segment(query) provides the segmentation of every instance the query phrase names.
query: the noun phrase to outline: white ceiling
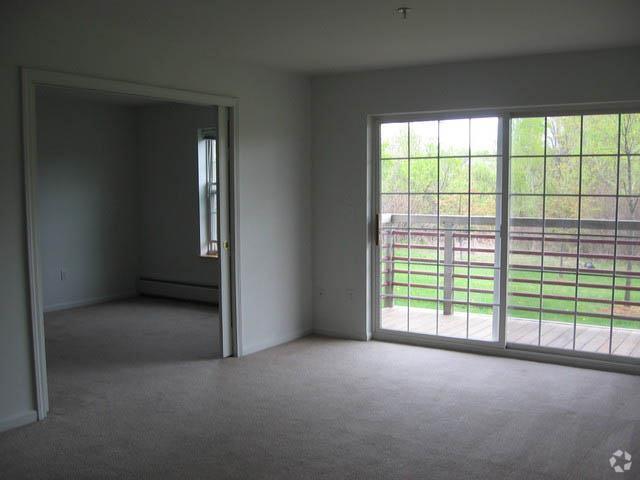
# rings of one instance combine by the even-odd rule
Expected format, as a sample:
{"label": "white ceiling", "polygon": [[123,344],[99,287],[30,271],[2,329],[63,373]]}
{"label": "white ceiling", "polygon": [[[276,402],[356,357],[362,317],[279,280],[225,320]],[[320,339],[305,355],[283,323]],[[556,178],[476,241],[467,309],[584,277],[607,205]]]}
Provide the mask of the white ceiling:
{"label": "white ceiling", "polygon": [[[89,31],[96,35],[118,35],[134,42],[152,42],[159,47],[183,45],[186,49],[198,45],[206,56],[222,57],[305,73],[315,73],[520,55],[526,54],[583,50],[640,44],[640,0],[215,0],[100,0],[41,2],[25,0],[15,3],[15,22],[22,16],[39,17],[37,23],[63,37],[70,32]],[[412,8],[408,19],[403,21],[393,10],[402,4]]]}

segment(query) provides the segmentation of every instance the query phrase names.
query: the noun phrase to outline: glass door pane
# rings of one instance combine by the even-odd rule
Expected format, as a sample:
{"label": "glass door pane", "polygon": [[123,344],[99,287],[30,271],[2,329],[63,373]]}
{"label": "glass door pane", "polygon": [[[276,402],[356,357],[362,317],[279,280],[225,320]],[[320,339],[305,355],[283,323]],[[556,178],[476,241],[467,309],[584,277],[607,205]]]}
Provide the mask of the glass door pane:
{"label": "glass door pane", "polygon": [[380,127],[379,164],[379,246],[378,257],[380,262],[379,295],[379,325],[380,329],[476,340],[494,341],[498,340],[499,284],[499,236],[501,165],[501,123],[497,117],[481,117],[408,122],[382,123]]}
{"label": "glass door pane", "polygon": [[595,115],[545,116],[530,118],[514,118],[511,123],[510,188],[510,244],[509,259],[507,342],[566,350],[640,358],[640,114],[600,114]]}

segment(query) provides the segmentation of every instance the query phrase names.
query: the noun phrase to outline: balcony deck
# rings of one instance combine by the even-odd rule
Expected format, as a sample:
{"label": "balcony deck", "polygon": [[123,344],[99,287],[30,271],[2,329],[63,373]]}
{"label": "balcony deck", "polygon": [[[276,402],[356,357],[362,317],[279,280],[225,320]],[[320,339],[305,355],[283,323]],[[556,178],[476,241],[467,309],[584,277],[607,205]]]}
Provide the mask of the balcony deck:
{"label": "balcony deck", "polygon": [[[539,332],[541,333],[540,346],[573,350],[573,332],[574,326],[570,324],[543,320],[541,328],[538,321],[519,318],[509,318],[507,324],[507,341],[514,343],[537,345]],[[406,306],[395,306],[382,309],[381,320],[381,327],[385,329],[425,334],[436,334],[436,311],[429,309],[411,307],[409,313]],[[608,354],[610,329],[608,327],[577,325],[575,347],[578,351]],[[612,355],[640,358],[640,330],[621,328],[613,328]],[[467,330],[466,311],[449,315],[438,314],[438,335],[459,338],[467,338]],[[491,340],[493,318],[489,315],[470,313],[469,317],[468,338],[476,340]]]}

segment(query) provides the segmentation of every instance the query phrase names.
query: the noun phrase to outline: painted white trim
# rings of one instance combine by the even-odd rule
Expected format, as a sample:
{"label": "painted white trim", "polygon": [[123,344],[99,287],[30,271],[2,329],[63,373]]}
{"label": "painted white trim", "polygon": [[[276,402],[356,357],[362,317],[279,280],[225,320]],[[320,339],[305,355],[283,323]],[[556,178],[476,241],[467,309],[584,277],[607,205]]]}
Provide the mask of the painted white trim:
{"label": "painted white trim", "polygon": [[[239,266],[240,248],[238,213],[238,177],[238,116],[239,100],[233,96],[219,95],[168,88],[59,72],[22,67],[21,72],[22,100],[24,174],[25,180],[25,201],[30,307],[33,343],[35,396],[37,405],[37,415],[39,420],[45,419],[49,410],[42,300],[42,283],[40,275],[40,258],[38,247],[36,197],[37,193],[36,178],[37,150],[35,96],[37,86],[72,88],[144,97],[194,105],[230,107],[234,119],[230,163],[230,167],[234,175],[232,182],[235,186],[232,198],[232,235],[233,239],[231,261],[235,282],[229,286],[231,290],[239,289],[241,283]],[[240,296],[238,292],[232,291],[232,297],[235,301],[231,314],[237,316],[232,319],[234,355],[242,355],[241,339]]]}
{"label": "painted white trim", "polygon": [[635,112],[640,106],[640,98],[630,100],[620,100],[604,102],[597,102],[558,104],[481,107],[465,109],[445,109],[429,111],[422,111],[402,113],[403,112],[373,113],[368,117],[389,122],[409,122],[431,120],[442,120],[460,118],[466,116],[496,116],[509,115],[518,117],[527,116],[556,116],[580,114],[596,114],[626,112]]}
{"label": "painted white trim", "polygon": [[138,290],[140,294],[144,295],[173,298],[185,300],[189,300],[203,302],[213,304],[217,304],[219,300],[219,287],[211,286],[191,285],[150,279],[138,279]]}
{"label": "painted white trim", "polygon": [[138,296],[138,291],[132,291],[130,292],[126,292],[98,297],[88,298],[80,300],[60,303],[44,306],[43,311],[46,313],[63,310],[99,304],[119,300],[136,297]]}
{"label": "painted white trim", "polygon": [[35,410],[31,410],[26,412],[8,417],[0,419],[0,433],[8,430],[26,425],[34,422],[38,420],[38,412]]}
{"label": "painted white trim", "polygon": [[26,224],[30,298],[30,307],[32,330],[32,342],[33,346],[35,395],[39,420],[45,419],[49,409],[44,330],[42,288],[42,282],[39,269],[40,261],[38,242],[36,206],[37,178],[36,164],[37,158],[36,115],[35,106],[35,79],[31,78],[30,72],[22,70],[22,99],[23,145],[25,189]]}
{"label": "painted white trim", "polygon": [[227,357],[233,355],[232,315],[230,287],[231,283],[231,269],[230,265],[232,244],[230,236],[229,187],[230,180],[229,153],[230,134],[229,129],[229,107],[219,107],[217,126],[218,131],[217,140],[217,188],[218,192],[217,199],[218,204],[216,217],[218,237],[218,256],[220,264],[220,282],[221,288],[219,294],[219,320],[222,356]]}
{"label": "painted white trim", "polygon": [[233,345],[235,346],[235,355],[239,357],[245,355],[243,344],[243,328],[241,304],[241,287],[240,270],[241,260],[239,216],[240,209],[239,180],[238,170],[239,166],[239,123],[240,105],[236,103],[234,108],[230,109],[229,134],[231,141],[229,147],[229,159],[230,191],[230,197],[232,201],[229,210],[231,255],[232,259],[230,263],[232,288],[230,292],[231,296]]}
{"label": "painted white trim", "polygon": [[244,355],[249,355],[253,353],[294,341],[312,334],[314,329],[308,328],[292,333],[287,334],[274,338],[269,339],[268,341],[262,342],[245,347]]}
{"label": "painted white trim", "polygon": [[550,349],[543,350],[530,350],[518,345],[507,343],[505,347],[496,343],[480,342],[461,342],[457,339],[446,337],[437,337],[430,335],[408,335],[404,332],[395,332],[387,330],[378,330],[375,334],[373,340],[449,350],[472,354],[480,354],[555,364],[580,368],[585,368],[631,374],[640,375],[640,363],[618,361],[607,358],[600,359],[589,356],[570,355],[568,351],[564,352]]}
{"label": "painted white trim", "polygon": [[160,99],[178,103],[206,106],[222,106],[235,107],[238,102],[236,97],[225,95],[219,95],[178,89],[103,78],[30,68],[22,68],[23,77],[31,84],[36,85],[88,90],[92,91],[113,93],[153,99]]}

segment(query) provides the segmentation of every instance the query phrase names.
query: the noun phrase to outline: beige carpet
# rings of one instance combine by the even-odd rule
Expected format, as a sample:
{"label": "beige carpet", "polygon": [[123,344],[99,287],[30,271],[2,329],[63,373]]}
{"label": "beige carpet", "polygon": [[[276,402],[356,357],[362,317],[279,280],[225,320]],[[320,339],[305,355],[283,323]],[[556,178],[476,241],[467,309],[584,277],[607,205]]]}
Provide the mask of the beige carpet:
{"label": "beige carpet", "polygon": [[[0,434],[0,479],[96,478],[221,479],[304,478],[422,479],[567,479],[640,478],[640,377],[377,342],[359,342],[310,337],[240,359],[215,360],[216,312],[207,307],[177,302],[142,299],[70,311],[49,316],[46,321],[52,412],[48,421]],[[634,457],[631,471],[616,475],[607,461],[616,449],[628,450]]]}

